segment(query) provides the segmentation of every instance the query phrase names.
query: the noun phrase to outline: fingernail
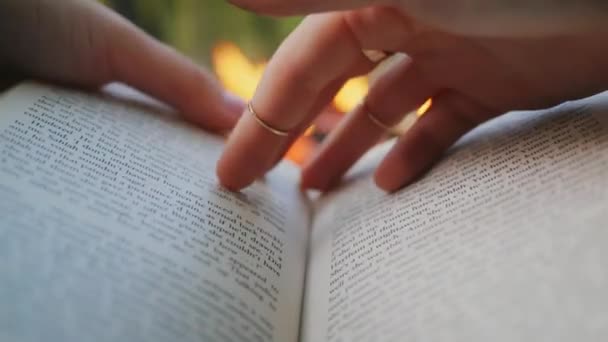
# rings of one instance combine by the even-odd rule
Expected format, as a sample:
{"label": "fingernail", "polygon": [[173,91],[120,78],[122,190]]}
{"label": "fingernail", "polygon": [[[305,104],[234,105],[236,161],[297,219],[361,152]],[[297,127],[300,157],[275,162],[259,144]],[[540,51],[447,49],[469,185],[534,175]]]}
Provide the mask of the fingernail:
{"label": "fingernail", "polygon": [[377,170],[374,175],[374,182],[379,188],[388,193],[393,193],[398,191],[409,184],[414,180],[410,177],[404,178],[388,177],[384,176]]}
{"label": "fingernail", "polygon": [[334,182],[330,179],[319,177],[312,177],[308,176],[304,171],[300,180],[300,185],[301,189],[312,190],[316,190],[321,192],[325,192],[329,190]]}
{"label": "fingernail", "polygon": [[231,116],[235,118],[240,118],[246,107],[245,101],[231,92],[225,91],[223,94],[223,102]]}

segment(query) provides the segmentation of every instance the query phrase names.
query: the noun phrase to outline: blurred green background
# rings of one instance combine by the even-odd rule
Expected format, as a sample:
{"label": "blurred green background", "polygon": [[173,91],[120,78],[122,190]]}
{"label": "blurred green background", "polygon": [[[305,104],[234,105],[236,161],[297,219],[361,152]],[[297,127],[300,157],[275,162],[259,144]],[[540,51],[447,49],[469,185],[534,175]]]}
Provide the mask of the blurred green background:
{"label": "blurred green background", "polygon": [[223,0],[101,0],[106,4],[128,18],[149,33],[174,47],[203,65],[211,66],[211,52],[216,43],[223,41],[229,41],[234,43],[243,50],[247,57],[255,61],[267,60],[280,43],[302,18],[275,18],[263,17],[240,9]]}
{"label": "blurred green background", "polygon": [[[126,17],[143,29],[216,73],[225,88],[244,99],[249,99],[253,96],[257,84],[261,78],[265,65],[279,45],[301,20],[301,17],[285,18],[273,18],[261,16],[240,9],[230,4],[225,0],[100,0]],[[287,153],[286,157],[299,164],[304,163],[313,153],[319,142],[339,121],[343,113],[349,112],[364,98],[368,88],[368,81],[366,77],[360,77],[348,81],[330,104],[302,137],[298,139]]]}

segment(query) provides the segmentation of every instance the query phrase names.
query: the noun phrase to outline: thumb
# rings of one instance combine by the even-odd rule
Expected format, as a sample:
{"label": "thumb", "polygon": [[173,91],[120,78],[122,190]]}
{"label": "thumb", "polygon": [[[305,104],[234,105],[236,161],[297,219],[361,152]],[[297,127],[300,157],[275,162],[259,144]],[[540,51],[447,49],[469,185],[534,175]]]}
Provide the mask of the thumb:
{"label": "thumb", "polygon": [[374,5],[381,5],[390,3],[390,0],[227,0],[231,3],[244,9],[264,14],[280,16],[309,14],[314,13],[341,10],[354,9]]}
{"label": "thumb", "polygon": [[243,101],[231,94],[226,92],[210,73],[174,50],[151,37],[138,28],[112,12],[110,25],[105,25],[106,57],[107,69],[111,80],[120,81],[130,85],[150,95],[171,105],[181,112],[190,121],[212,130],[224,130],[232,128],[245,108]]}
{"label": "thumb", "polygon": [[86,87],[97,86],[113,81],[124,82],[174,107],[191,121],[212,130],[226,130],[233,126],[244,109],[244,104],[233,96],[228,95],[210,74],[187,58],[151,37],[122,17],[96,1],[67,0],[63,1],[43,0],[21,0],[17,1],[0,2],[0,62],[29,76]]}

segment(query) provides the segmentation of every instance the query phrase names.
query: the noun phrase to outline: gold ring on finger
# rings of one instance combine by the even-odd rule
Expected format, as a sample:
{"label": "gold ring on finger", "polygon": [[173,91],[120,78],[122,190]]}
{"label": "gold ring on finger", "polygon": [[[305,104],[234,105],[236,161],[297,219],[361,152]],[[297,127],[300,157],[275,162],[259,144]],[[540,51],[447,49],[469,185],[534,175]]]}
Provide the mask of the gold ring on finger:
{"label": "gold ring on finger", "polygon": [[290,132],[286,130],[282,130],[274,127],[261,118],[254,109],[251,101],[250,100],[247,106],[248,110],[259,125],[270,132],[278,136],[285,137],[283,136],[288,136]]}

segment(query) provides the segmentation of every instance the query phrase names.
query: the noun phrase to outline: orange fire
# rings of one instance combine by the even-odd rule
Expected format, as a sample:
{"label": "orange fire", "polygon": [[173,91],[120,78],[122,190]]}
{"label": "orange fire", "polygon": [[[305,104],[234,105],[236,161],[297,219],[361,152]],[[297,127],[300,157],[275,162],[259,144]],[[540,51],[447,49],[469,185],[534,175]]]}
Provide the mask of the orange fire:
{"label": "orange fire", "polygon": [[336,108],[342,113],[346,113],[353,109],[366,95],[368,91],[369,84],[368,83],[368,78],[364,76],[361,77],[353,78],[347,81],[341,89],[336,95],[334,99],[334,104]]}
{"label": "orange fire", "polygon": [[[249,60],[235,44],[228,42],[223,42],[216,45],[212,54],[212,61],[218,78],[227,89],[244,99],[251,99],[266,67],[267,61],[256,63]],[[332,111],[346,113],[354,109],[367,94],[369,86],[369,78],[364,76],[355,78],[349,80],[336,95],[332,103],[333,107]],[[312,136],[317,129],[325,133],[328,122],[335,126],[336,119],[335,114],[327,113],[325,124],[311,125],[293,145],[286,155],[287,158],[299,164],[303,164],[314,151],[316,144]],[[416,117],[420,117],[426,113],[432,105],[432,99],[428,99],[416,112]],[[406,118],[404,122],[414,123]]]}
{"label": "orange fire", "polygon": [[[250,99],[254,94],[256,87],[262,76],[264,69],[267,64],[266,62],[256,63],[249,60],[235,44],[228,42],[223,42],[216,45],[212,54],[212,59],[215,71],[219,79],[227,89],[244,99]],[[333,102],[335,109],[343,113],[347,112],[354,108],[367,93],[368,85],[367,77],[360,77],[349,80],[338,93]],[[304,133],[302,137],[297,140],[285,156],[296,163],[301,164],[311,155],[316,145],[314,141],[311,137],[315,131],[315,125],[311,125]]]}
{"label": "orange fire", "polygon": [[421,106],[420,106],[416,112],[416,115],[419,117],[423,116],[424,114],[428,112],[428,111],[432,105],[432,98],[430,98]]}
{"label": "orange fire", "polygon": [[227,42],[223,42],[216,45],[212,53],[212,58],[215,71],[219,79],[226,88],[240,97],[244,99],[251,99],[254,94],[257,85],[262,76],[266,63],[252,63],[241,51],[236,45]]}
{"label": "orange fire", "polygon": [[[221,42],[216,45],[212,55],[214,68],[218,77],[225,87],[237,95],[245,99],[251,98],[267,64],[266,62],[256,63],[251,62],[235,44],[228,42]],[[366,94],[368,89],[368,82],[367,77],[358,77],[347,81],[343,88],[339,91],[334,100],[334,104],[337,109],[342,112],[348,112],[356,106]]]}

